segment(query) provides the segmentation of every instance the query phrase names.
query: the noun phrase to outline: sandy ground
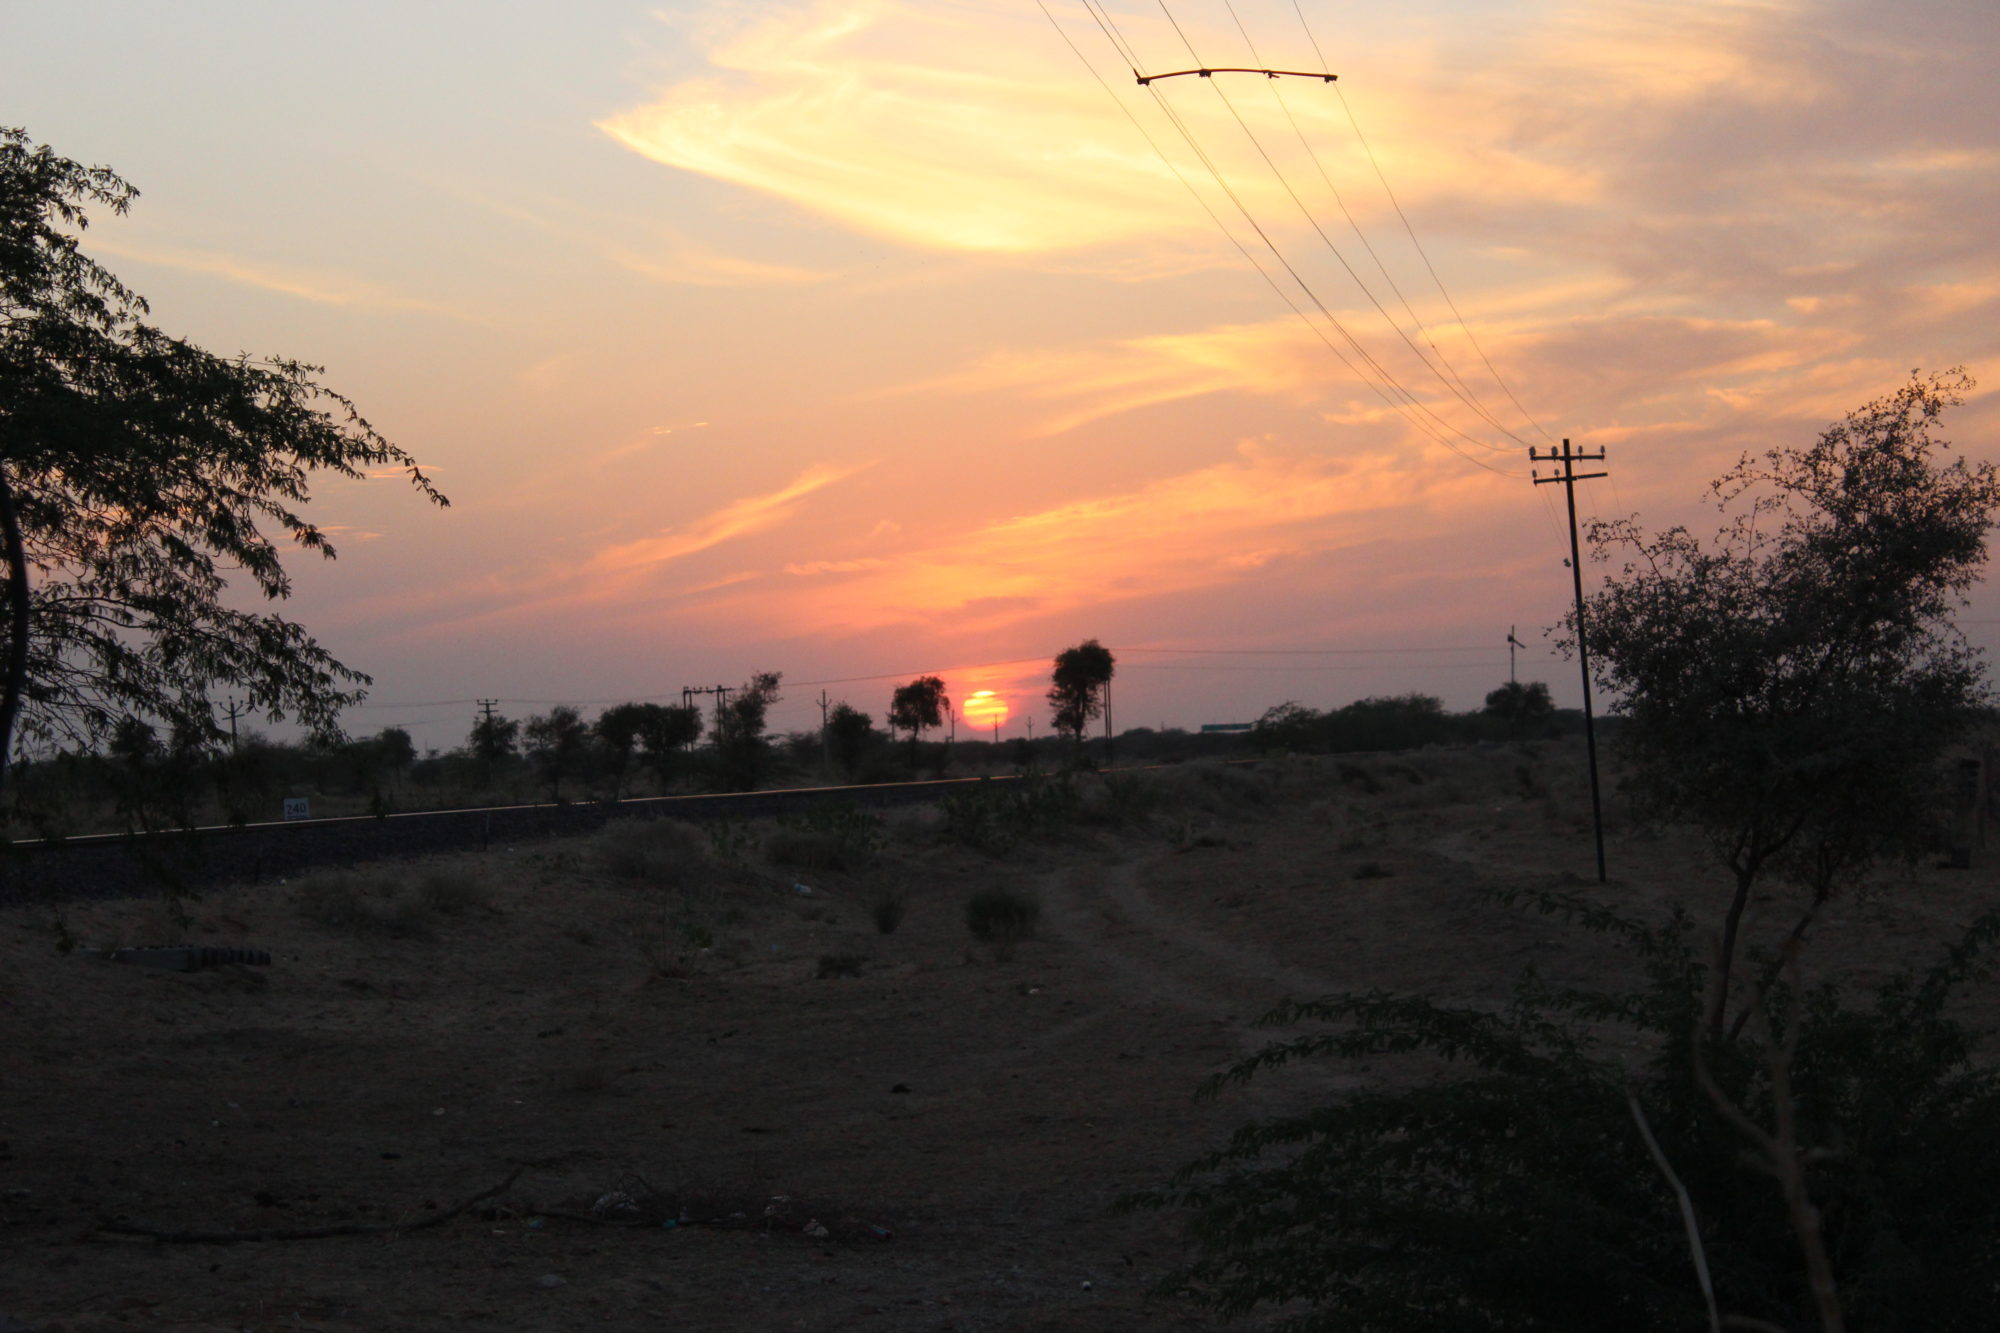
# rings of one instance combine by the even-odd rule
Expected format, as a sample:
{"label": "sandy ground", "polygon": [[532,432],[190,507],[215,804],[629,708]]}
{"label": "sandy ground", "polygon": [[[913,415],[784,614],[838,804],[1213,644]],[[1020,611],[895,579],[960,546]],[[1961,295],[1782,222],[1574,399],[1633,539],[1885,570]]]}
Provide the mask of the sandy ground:
{"label": "sandy ground", "polygon": [[[1211,1327],[1201,1312],[1145,1293],[1184,1253],[1174,1217],[1112,1213],[1120,1192],[1154,1183],[1247,1118],[1337,1093],[1372,1071],[1325,1066],[1196,1103],[1199,1080],[1270,1038],[1251,1022],[1280,997],[1384,986],[1470,997],[1501,995],[1524,963],[1602,978],[1619,959],[1483,898],[1498,886],[1584,887],[1594,870],[1575,753],[1493,750],[1336,765],[1168,774],[1164,802],[1144,817],[1080,825],[994,857],[944,839],[936,812],[897,815],[890,848],[863,870],[806,872],[754,852],[667,887],[609,874],[596,842],[549,843],[390,869],[371,884],[406,898],[430,870],[459,888],[386,927],[329,909],[325,882],[216,891],[189,905],[184,928],[160,902],[72,906],[62,926],[81,946],[195,943],[268,949],[274,964],[177,974],[60,952],[50,909],[0,913],[0,1329],[316,1330],[491,1329],[1132,1330]],[[1948,933],[1992,899],[1993,872],[1924,873],[1835,913],[1810,965],[1867,981]],[[1646,913],[1675,898],[1713,915],[1722,884],[1694,847],[1614,822],[1607,898]],[[172,1231],[395,1224],[433,1216],[513,1176],[507,1189],[429,1230],[236,1244],[166,1244],[104,1230],[107,1218]],[[967,933],[966,899],[995,887],[1035,895],[1042,909],[1036,938],[998,950]],[[616,1193],[715,1225],[617,1225]],[[878,931],[871,906],[885,890],[906,894],[907,914],[893,934]]]}

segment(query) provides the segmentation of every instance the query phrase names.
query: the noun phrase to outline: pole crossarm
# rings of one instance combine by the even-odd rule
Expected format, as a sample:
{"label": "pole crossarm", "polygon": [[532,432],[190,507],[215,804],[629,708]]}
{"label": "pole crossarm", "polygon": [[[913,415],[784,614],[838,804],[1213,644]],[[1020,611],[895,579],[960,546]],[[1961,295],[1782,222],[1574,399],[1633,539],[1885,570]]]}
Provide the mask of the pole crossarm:
{"label": "pole crossarm", "polygon": [[1137,84],[1145,87],[1157,80],[1193,75],[1206,79],[1221,73],[1238,73],[1261,74],[1271,79],[1282,77],[1297,77],[1318,79],[1326,83],[1336,82],[1338,76],[1332,73],[1235,67],[1205,67],[1148,75],[1142,75],[1134,71]]}

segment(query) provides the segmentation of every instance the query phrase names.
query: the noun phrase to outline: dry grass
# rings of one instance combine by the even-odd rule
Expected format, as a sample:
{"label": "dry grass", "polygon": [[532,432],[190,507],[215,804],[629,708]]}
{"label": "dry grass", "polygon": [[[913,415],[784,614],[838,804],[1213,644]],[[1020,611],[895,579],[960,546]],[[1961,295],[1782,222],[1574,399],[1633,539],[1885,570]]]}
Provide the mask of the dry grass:
{"label": "dry grass", "polygon": [[300,914],[313,923],[338,931],[394,937],[419,938],[432,936],[438,911],[394,871],[327,870],[312,873],[299,880],[293,892]]}
{"label": "dry grass", "polygon": [[686,888],[714,881],[716,874],[708,837],[696,825],[674,819],[630,819],[613,822],[590,840],[590,856],[597,866],[610,876],[671,888]]}

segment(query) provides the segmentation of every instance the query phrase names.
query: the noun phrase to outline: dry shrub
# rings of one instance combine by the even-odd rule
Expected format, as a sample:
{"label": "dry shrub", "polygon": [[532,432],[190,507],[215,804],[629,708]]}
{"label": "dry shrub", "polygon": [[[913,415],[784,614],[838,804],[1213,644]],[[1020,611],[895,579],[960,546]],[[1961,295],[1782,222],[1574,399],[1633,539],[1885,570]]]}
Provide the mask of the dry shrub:
{"label": "dry shrub", "polygon": [[975,894],[967,901],[966,916],[968,928],[977,939],[994,945],[1000,956],[1007,957],[1017,942],[1034,937],[1039,919],[1039,902],[1033,895],[1005,889],[988,889]]}
{"label": "dry shrub", "polygon": [[871,917],[879,933],[893,934],[900,925],[907,911],[907,891],[900,885],[885,884],[877,886],[870,896],[869,909]]}
{"label": "dry shrub", "polygon": [[1254,811],[1268,806],[1276,796],[1277,787],[1271,775],[1261,770],[1266,766],[1189,763],[1154,777],[1160,806],[1186,814],[1229,815]]}
{"label": "dry shrub", "polygon": [[714,872],[708,840],[698,828],[684,821],[667,819],[630,819],[613,822],[593,837],[591,847],[595,861],[608,875],[671,888],[690,888],[712,879]]}
{"label": "dry shrub", "polygon": [[418,878],[415,889],[415,900],[430,910],[446,915],[456,915],[476,908],[482,909],[491,907],[492,893],[490,887],[462,870],[437,867],[426,871]]}
{"label": "dry shrub", "polygon": [[434,910],[417,895],[382,871],[325,870],[311,873],[297,883],[295,895],[301,914],[311,921],[331,929],[396,937],[422,937],[432,933]]}

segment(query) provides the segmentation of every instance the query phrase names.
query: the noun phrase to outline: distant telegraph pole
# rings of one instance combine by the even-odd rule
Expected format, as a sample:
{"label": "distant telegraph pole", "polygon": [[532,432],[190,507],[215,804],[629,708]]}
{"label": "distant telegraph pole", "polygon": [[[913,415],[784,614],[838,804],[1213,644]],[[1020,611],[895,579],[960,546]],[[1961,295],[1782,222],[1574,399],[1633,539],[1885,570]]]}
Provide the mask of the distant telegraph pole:
{"label": "distant telegraph pole", "polygon": [[822,726],[821,730],[823,767],[829,774],[832,770],[832,764],[830,748],[829,717],[829,696],[823,688],[818,701],[822,714]]}
{"label": "distant telegraph pole", "polygon": [[719,737],[723,727],[724,709],[728,696],[735,691],[730,687],[718,684],[713,686],[703,687],[684,686],[682,691],[683,707],[691,706],[692,697],[699,695],[714,695],[715,730],[713,734]]}
{"label": "distant telegraph pole", "polygon": [[[1602,817],[1599,773],[1595,740],[1590,670],[1585,631],[1579,543],[1574,488],[1575,482],[1607,476],[1606,472],[1578,474],[1573,471],[1575,463],[1605,460],[1603,449],[1591,454],[1572,450],[1569,440],[1564,438],[1559,452],[1552,450],[1545,455],[1530,447],[1530,461],[1561,463],[1562,473],[1541,479],[1537,468],[1533,480],[1534,485],[1559,483],[1564,485],[1567,499],[1572,554],[1570,561],[1573,577],[1576,634],[1581,673],[1598,875],[1600,884],[1607,880]],[[1510,677],[1512,653],[1510,646]]]}

